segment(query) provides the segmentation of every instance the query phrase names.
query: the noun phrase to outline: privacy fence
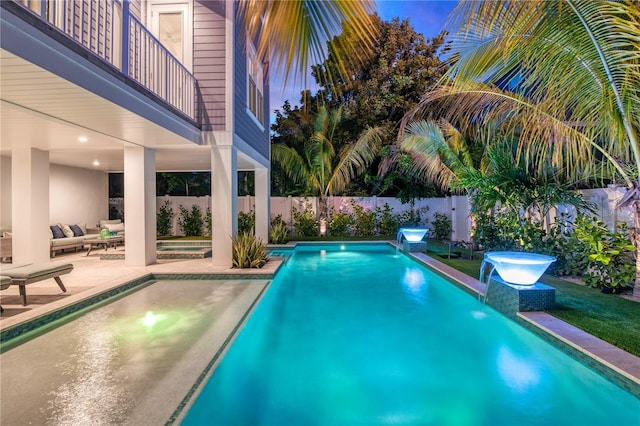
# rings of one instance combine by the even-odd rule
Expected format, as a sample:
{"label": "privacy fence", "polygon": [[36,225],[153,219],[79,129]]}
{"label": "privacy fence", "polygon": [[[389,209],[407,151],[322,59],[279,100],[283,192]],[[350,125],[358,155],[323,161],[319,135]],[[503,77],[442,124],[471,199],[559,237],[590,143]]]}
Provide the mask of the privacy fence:
{"label": "privacy fence", "polygon": [[[390,197],[328,197],[328,204],[330,211],[340,211],[354,214],[354,204],[366,210],[384,209],[387,205],[394,214],[400,214],[410,209],[420,211],[421,215],[420,225],[429,228],[437,213],[444,215],[451,219],[451,241],[469,241],[471,226],[469,201],[467,196],[452,196],[446,197],[417,199],[410,203],[403,203],[398,199]],[[631,208],[619,210],[615,205],[626,192],[626,188],[611,187],[579,191],[594,205],[596,215],[611,229],[621,222],[627,222],[630,226],[634,223]],[[271,197],[270,204],[271,217],[280,216],[293,231],[293,210],[301,212],[308,208],[315,213],[318,208],[318,199],[314,197],[293,197]],[[207,209],[211,204],[211,197],[162,196],[157,198],[157,210],[168,201],[174,212],[172,223],[172,235],[182,235],[177,222],[180,216],[180,205],[190,210],[194,205],[199,208],[204,219]],[[248,213],[255,208],[255,198],[251,196],[238,197],[238,211]],[[110,198],[110,216],[121,217],[124,210],[122,198]],[[576,214],[572,206],[561,205],[550,212],[546,222],[552,223],[555,216],[562,213]]]}

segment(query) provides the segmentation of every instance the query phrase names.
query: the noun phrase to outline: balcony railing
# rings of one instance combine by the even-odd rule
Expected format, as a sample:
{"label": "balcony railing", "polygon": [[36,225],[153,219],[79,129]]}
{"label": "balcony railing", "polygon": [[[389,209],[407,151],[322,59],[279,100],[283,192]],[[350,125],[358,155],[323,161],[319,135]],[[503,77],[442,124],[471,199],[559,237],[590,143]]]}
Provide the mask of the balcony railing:
{"label": "balcony railing", "polygon": [[125,0],[14,0],[33,12],[99,57],[110,64],[195,122],[199,123],[200,119],[196,102],[196,79],[129,10],[129,2]]}

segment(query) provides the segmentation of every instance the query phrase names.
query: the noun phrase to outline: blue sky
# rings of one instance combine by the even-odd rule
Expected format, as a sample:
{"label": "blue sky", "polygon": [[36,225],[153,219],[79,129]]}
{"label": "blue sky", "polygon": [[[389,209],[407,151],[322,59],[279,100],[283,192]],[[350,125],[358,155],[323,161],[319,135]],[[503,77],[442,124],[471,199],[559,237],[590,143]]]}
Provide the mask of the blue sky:
{"label": "blue sky", "polygon": [[[428,38],[434,37],[443,29],[449,14],[457,2],[453,0],[377,0],[377,11],[383,20],[387,21],[397,17],[401,19],[409,18],[410,22],[417,32],[424,34]],[[273,110],[281,108],[285,100],[289,100],[292,105],[298,105],[300,93],[303,88],[302,82],[298,81],[294,83],[291,79],[283,89],[282,79],[277,75],[271,75],[270,98],[271,121],[273,121]],[[307,84],[314,85],[313,77],[308,77]],[[310,90],[315,91],[315,87],[311,86]]]}

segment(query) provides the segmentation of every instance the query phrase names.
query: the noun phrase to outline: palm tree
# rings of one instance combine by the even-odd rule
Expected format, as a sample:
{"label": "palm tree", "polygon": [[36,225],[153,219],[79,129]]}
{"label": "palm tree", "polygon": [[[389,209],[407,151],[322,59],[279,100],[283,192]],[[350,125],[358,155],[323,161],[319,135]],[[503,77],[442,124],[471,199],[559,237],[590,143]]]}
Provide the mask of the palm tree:
{"label": "palm tree", "polygon": [[503,134],[517,134],[519,147],[530,163],[542,169],[550,165],[561,171],[567,181],[597,171],[601,177],[624,183],[629,189],[618,207],[631,206],[635,221],[636,275],[634,298],[640,299],[640,9],[635,1],[606,1],[544,0],[518,1],[494,0],[482,2],[459,2],[452,14],[452,23],[458,29],[452,43],[452,59],[449,71],[438,90],[427,94],[412,116],[420,115],[436,106],[442,117],[459,124],[462,132],[481,123],[498,127]]}
{"label": "palm tree", "polygon": [[451,124],[442,120],[438,122],[419,120],[406,125],[404,137],[400,146],[402,150],[411,154],[415,163],[414,173],[420,178],[438,186],[443,190],[465,191],[469,194],[473,213],[484,214],[489,211],[493,212],[497,206],[518,216],[524,212],[524,218],[539,220],[548,228],[547,216],[551,209],[559,204],[568,204],[573,206],[579,211],[587,211],[591,208],[579,195],[569,190],[571,184],[557,182],[553,169],[549,167],[541,175],[527,168],[522,158],[523,154],[511,140],[503,140],[492,134],[494,142],[490,145],[465,137]]}
{"label": "palm tree", "polygon": [[271,152],[273,161],[279,164],[283,169],[288,177],[297,183],[303,183],[309,192],[319,197],[319,219],[320,228],[327,223],[328,215],[327,197],[339,193],[374,160],[384,135],[384,129],[379,127],[364,129],[357,141],[346,145],[342,148],[340,153],[336,152],[337,135],[336,131],[343,117],[342,108],[329,111],[322,106],[315,119],[313,135],[305,143],[302,153],[284,144],[273,144]]}
{"label": "palm tree", "polygon": [[[268,61],[273,70],[284,71],[284,80],[286,84],[292,69],[296,72],[296,76],[306,78],[310,61],[314,64],[323,63],[326,58],[326,43],[340,33],[343,25],[349,25],[354,35],[353,44],[359,46],[357,50],[345,45],[333,52],[340,63],[363,57],[368,53],[362,46],[372,46],[376,35],[372,15],[376,3],[371,0],[243,0],[236,3],[237,10],[252,38],[257,41],[257,48],[259,56]],[[350,58],[344,58],[340,52],[349,52]],[[344,67],[337,72],[345,73]]]}

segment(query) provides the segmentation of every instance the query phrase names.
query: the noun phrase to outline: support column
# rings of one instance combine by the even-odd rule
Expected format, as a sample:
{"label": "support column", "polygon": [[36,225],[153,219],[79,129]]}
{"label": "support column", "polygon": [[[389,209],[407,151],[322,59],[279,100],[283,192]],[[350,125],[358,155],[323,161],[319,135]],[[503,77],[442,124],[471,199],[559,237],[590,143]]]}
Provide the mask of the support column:
{"label": "support column", "polygon": [[49,215],[49,152],[31,148],[14,148],[12,152],[11,174],[12,188],[11,196],[12,202],[12,256],[14,264],[21,263],[50,262]]}
{"label": "support column", "polygon": [[232,267],[232,244],[231,237],[235,237],[237,233],[237,216],[238,212],[237,199],[237,150],[232,145],[212,146],[211,168],[212,202],[211,208],[212,218],[212,263],[216,266]]}
{"label": "support column", "polygon": [[255,172],[255,232],[257,237],[261,239],[267,244],[269,241],[270,213],[270,174],[268,168],[256,167]]}
{"label": "support column", "polygon": [[125,147],[124,152],[124,207],[125,229],[125,266],[146,266],[156,262],[156,177],[155,150],[141,147]]}

